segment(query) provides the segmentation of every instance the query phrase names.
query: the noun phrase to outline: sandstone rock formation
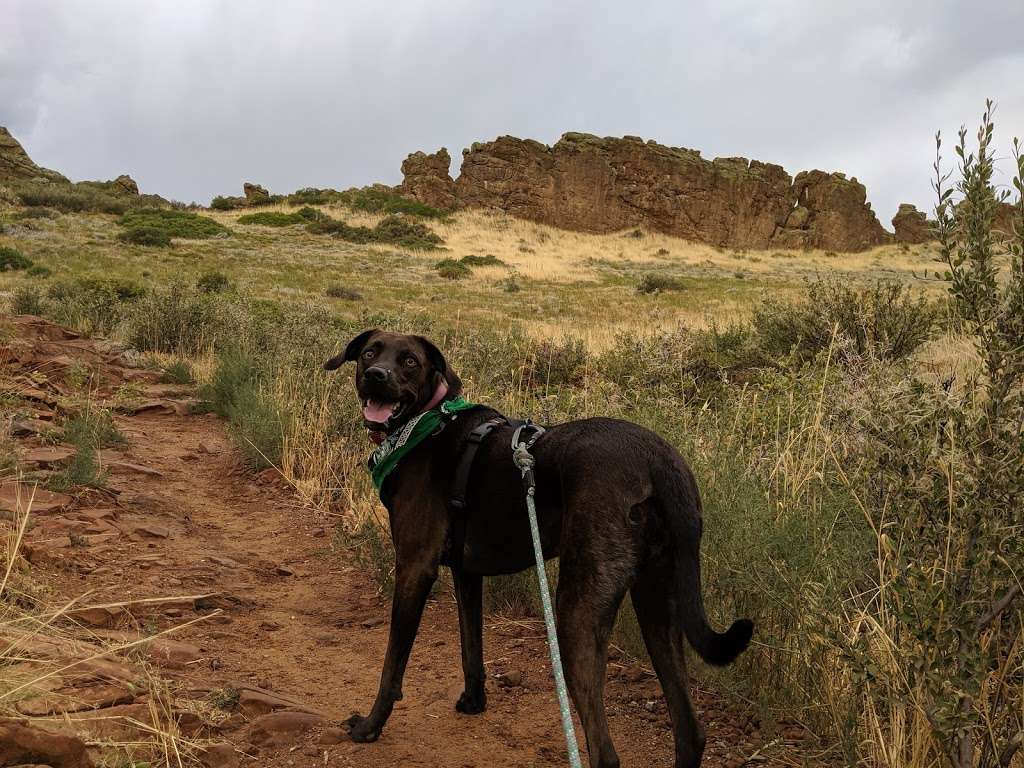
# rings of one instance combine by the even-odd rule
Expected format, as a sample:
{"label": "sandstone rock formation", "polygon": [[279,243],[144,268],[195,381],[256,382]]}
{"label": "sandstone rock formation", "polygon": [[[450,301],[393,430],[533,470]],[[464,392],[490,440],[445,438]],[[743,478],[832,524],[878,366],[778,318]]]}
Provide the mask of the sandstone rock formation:
{"label": "sandstone rock formation", "polygon": [[497,208],[521,218],[570,229],[594,232],[610,232],[632,227],[644,227],[706,243],[739,248],[810,247],[860,251],[889,240],[867,202],[865,188],[854,179],[818,171],[804,172],[794,181],[781,166],[738,158],[703,159],[697,150],[669,147],[635,137],[602,138],[580,133],[567,133],[553,146],[506,136],[464,150],[460,177],[454,181],[447,170],[450,160],[446,149],[430,156],[421,152],[410,155],[402,165],[404,180],[397,192],[433,206]]}
{"label": "sandstone rock formation", "polygon": [[19,142],[13,137],[5,127],[0,126],[0,181],[22,179],[26,180],[41,179],[48,181],[67,182],[67,178],[54,171],[40,167],[33,162]]}
{"label": "sandstone rock formation", "polygon": [[924,213],[917,210],[914,205],[902,202],[892,220],[892,224],[895,232],[895,240],[900,243],[914,244],[923,243],[935,239],[930,223]]}
{"label": "sandstone rock formation", "polygon": [[245,182],[243,185],[243,190],[246,201],[250,205],[267,201],[270,195],[267,189],[260,185],[255,183]]}
{"label": "sandstone rock formation", "polygon": [[449,173],[451,158],[446,148],[442,148],[432,155],[421,152],[410,154],[402,164],[403,182],[397,189],[399,194],[439,209],[450,209],[456,206],[455,184]]}

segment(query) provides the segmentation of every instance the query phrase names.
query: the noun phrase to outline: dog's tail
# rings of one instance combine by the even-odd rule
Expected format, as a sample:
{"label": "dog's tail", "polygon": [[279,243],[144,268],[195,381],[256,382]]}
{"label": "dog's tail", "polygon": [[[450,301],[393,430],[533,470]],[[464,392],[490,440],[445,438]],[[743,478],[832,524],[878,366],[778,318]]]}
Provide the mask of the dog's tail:
{"label": "dog's tail", "polygon": [[702,533],[702,511],[698,489],[690,471],[680,460],[678,465],[665,467],[655,479],[660,505],[669,528],[674,547],[677,598],[683,630],[689,642],[705,662],[717,666],[725,666],[737,658],[748,646],[753,633],[754,623],[748,619],[737,619],[725,633],[716,632],[709,623],[703,603],[699,547]]}

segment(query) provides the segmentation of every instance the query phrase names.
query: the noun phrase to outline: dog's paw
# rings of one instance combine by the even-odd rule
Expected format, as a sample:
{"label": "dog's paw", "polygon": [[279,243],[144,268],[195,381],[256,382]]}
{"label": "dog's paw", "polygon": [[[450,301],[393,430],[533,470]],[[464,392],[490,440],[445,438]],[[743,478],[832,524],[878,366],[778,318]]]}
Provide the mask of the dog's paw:
{"label": "dog's paw", "polygon": [[381,728],[374,726],[371,722],[369,718],[363,717],[357,714],[353,714],[345,723],[350,737],[353,741],[363,743],[368,743],[376,741],[379,737],[381,732]]}
{"label": "dog's paw", "polygon": [[482,689],[477,692],[464,691],[460,696],[456,703],[455,708],[458,712],[466,714],[478,714],[485,711],[487,702],[486,694]]}

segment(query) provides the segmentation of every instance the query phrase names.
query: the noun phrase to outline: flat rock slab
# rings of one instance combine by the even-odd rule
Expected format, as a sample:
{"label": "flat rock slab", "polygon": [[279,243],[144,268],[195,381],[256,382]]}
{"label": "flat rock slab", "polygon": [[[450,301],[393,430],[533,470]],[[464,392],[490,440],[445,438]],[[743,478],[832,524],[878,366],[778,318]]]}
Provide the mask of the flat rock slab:
{"label": "flat rock slab", "polygon": [[252,743],[264,745],[286,744],[308,732],[327,723],[323,716],[312,713],[296,711],[278,711],[255,718],[250,726],[249,736]]}
{"label": "flat rock slab", "polygon": [[72,446],[64,445],[55,445],[28,449],[20,454],[20,463],[45,468],[62,465],[75,456],[76,450]]}
{"label": "flat rock slab", "polygon": [[72,497],[22,483],[12,482],[0,483],[0,509],[15,512],[27,510],[31,499],[31,511],[35,513],[42,513],[60,511],[70,506],[73,502]]}

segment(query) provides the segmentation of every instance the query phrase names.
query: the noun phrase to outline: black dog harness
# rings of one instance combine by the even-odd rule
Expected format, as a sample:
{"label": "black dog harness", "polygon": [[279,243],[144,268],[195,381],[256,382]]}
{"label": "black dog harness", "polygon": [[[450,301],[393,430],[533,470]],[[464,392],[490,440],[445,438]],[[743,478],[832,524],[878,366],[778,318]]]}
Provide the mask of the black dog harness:
{"label": "black dog harness", "polygon": [[516,429],[516,438],[522,433],[531,431],[535,434],[529,442],[530,447],[544,431],[542,427],[533,424],[528,420],[515,420],[499,415],[478,425],[470,432],[462,446],[453,477],[448,504],[452,514],[449,550],[455,562],[461,564],[469,515],[468,490],[476,457],[482,443],[493,430],[501,426],[510,426]]}

